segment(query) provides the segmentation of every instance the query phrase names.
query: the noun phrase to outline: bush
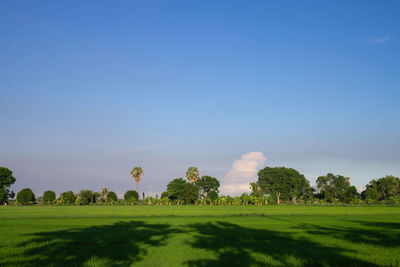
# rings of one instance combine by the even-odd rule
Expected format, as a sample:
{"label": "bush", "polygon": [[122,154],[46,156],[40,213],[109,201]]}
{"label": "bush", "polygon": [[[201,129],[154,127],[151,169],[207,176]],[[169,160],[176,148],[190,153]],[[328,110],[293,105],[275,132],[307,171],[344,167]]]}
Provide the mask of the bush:
{"label": "bush", "polygon": [[124,195],[124,199],[127,201],[137,201],[139,199],[139,195],[137,191],[132,190],[128,190]]}
{"label": "bush", "polygon": [[18,203],[25,204],[27,204],[31,202],[35,201],[35,196],[31,189],[27,188],[23,189],[17,194],[17,199]]}
{"label": "bush", "polygon": [[50,204],[54,203],[56,199],[56,195],[55,192],[51,191],[52,190],[49,190],[45,191],[41,200],[42,203],[45,204]]}
{"label": "bush", "polygon": [[76,201],[76,204],[82,205],[86,205],[97,202],[96,201],[96,196],[93,192],[92,190],[81,190],[78,195],[78,197]]}
{"label": "bush", "polygon": [[111,191],[107,194],[107,203],[114,203],[118,201],[118,198],[115,192]]}

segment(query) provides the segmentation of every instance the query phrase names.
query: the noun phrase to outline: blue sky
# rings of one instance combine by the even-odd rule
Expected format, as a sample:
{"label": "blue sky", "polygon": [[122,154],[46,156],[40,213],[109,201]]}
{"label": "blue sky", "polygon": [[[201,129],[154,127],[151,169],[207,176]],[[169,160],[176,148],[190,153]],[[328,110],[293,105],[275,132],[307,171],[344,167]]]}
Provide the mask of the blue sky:
{"label": "blue sky", "polygon": [[119,194],[135,186],[128,173],[133,166],[141,165],[146,173],[140,187],[146,192],[162,192],[170,179],[184,176],[187,166],[199,166],[201,173],[215,176],[227,184],[237,183],[227,175],[235,171],[234,160],[246,162],[248,153],[261,152],[251,166],[254,171],[236,174],[245,181],[255,180],[254,172],[264,165],[295,167],[313,183],[318,176],[331,172],[351,177],[355,186],[364,186],[369,180],[389,174],[400,176],[400,24],[399,1],[103,1],[0,1],[0,122],[0,165],[12,169],[17,179],[14,190],[30,187],[39,195],[46,189],[53,189],[58,193],[71,189],[75,191],[85,188],[97,190],[106,185]]}

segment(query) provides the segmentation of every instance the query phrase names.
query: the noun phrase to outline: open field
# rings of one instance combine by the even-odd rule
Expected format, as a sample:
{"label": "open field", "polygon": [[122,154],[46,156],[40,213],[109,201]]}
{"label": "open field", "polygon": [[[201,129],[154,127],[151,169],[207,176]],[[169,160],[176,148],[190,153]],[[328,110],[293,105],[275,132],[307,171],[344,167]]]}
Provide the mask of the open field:
{"label": "open field", "polygon": [[25,206],[21,207],[0,207],[0,266],[189,266],[316,266],[400,266],[400,207],[348,207],[314,206],[173,206]]}

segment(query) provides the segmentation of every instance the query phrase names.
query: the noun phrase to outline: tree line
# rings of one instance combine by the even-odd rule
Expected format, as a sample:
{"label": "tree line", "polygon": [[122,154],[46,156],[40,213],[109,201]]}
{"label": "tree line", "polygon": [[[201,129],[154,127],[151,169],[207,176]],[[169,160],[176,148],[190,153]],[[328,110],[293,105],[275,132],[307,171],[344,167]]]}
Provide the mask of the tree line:
{"label": "tree line", "polygon": [[125,192],[123,199],[119,199],[116,193],[105,187],[98,193],[91,190],[82,190],[76,194],[71,191],[64,192],[57,198],[55,192],[50,190],[45,191],[42,196],[37,198],[30,188],[23,189],[16,194],[10,190],[10,186],[15,183],[16,179],[8,168],[0,167],[0,204],[12,203],[19,204],[47,204],[66,205],[70,204],[83,205],[103,204],[114,205],[132,205],[136,204],[159,205],[182,205],[186,204],[207,205],[260,205],[288,203],[295,204],[320,204],[329,203],[338,204],[342,203],[349,204],[400,204],[400,178],[390,175],[380,178],[371,180],[366,186],[364,191],[360,194],[350,182],[350,178],[340,175],[329,174],[317,177],[316,184],[313,188],[304,175],[292,168],[280,167],[266,167],[258,171],[258,180],[249,184],[250,194],[244,193],[235,197],[219,195],[220,182],[217,178],[206,175],[201,176],[198,167],[189,167],[186,172],[186,179],[181,177],[173,179],[167,184],[166,191],[162,192],[160,196],[146,196],[142,192],[142,198],[139,197],[139,184],[144,173],[142,167],[134,167],[130,173],[136,184],[136,190],[129,190]]}

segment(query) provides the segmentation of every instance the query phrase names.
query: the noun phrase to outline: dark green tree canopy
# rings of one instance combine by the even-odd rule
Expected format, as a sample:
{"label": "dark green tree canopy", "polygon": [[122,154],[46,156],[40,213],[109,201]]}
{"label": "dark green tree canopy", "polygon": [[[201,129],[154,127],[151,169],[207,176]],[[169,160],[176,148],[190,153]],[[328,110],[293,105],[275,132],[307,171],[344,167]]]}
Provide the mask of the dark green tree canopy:
{"label": "dark green tree canopy", "polygon": [[35,196],[31,189],[27,188],[25,188],[18,192],[17,197],[17,199],[18,203],[23,204],[27,204],[31,203],[35,201]]}
{"label": "dark green tree canopy", "polygon": [[60,196],[60,202],[63,204],[71,204],[75,203],[76,197],[76,195],[71,191],[65,191],[67,192],[63,192]]}
{"label": "dark green tree canopy", "polygon": [[199,189],[195,184],[191,183],[186,183],[184,187],[183,196],[184,199],[186,204],[192,204],[198,199]]}
{"label": "dark green tree canopy", "polygon": [[294,169],[290,168],[280,167],[266,167],[258,172],[258,177],[257,186],[252,185],[253,190],[257,188],[257,192],[252,192],[255,193],[260,194],[260,190],[265,194],[267,194],[275,198],[278,204],[282,201],[280,200],[293,201],[303,198],[309,194],[311,189],[310,188],[308,180],[306,180],[304,176]]}
{"label": "dark green tree canopy", "polygon": [[183,193],[185,189],[186,181],[182,178],[177,178],[168,183],[167,187],[168,197],[172,200],[183,200],[184,198]]}
{"label": "dark green tree canopy", "polygon": [[211,192],[215,192],[218,196],[220,183],[217,179],[217,178],[209,176],[202,176],[202,177],[195,182],[195,183],[199,188],[200,194],[204,197],[208,196]]}
{"label": "dark green tree canopy", "polygon": [[15,183],[16,179],[17,178],[13,178],[12,171],[7,168],[3,167],[0,167],[0,204],[6,203],[7,202],[9,198],[13,198],[14,196],[14,192],[10,191],[9,188],[11,185]]}
{"label": "dark green tree canopy", "polygon": [[321,176],[317,178],[316,185],[319,192],[320,197],[324,199],[329,202],[340,201],[344,201],[346,197],[346,192],[348,192],[350,185],[350,178],[339,175],[334,175],[329,173],[325,176]]}
{"label": "dark green tree canopy", "polygon": [[379,201],[382,200],[386,201],[391,197],[400,197],[400,178],[394,176],[388,175],[387,176],[380,178],[379,179],[370,181],[370,183],[366,186],[366,190],[363,192],[363,196],[368,200],[375,200]]}
{"label": "dark green tree canopy", "polygon": [[54,203],[56,199],[56,195],[55,192],[51,191],[52,190],[48,190],[46,191],[45,191],[43,195],[42,200],[41,200],[43,204],[50,204]]}
{"label": "dark green tree canopy", "polygon": [[97,202],[96,201],[96,196],[92,190],[91,190],[85,189],[87,190],[81,190],[78,194],[78,200],[77,200],[80,205],[86,205]]}
{"label": "dark green tree canopy", "polygon": [[139,195],[137,191],[133,190],[128,190],[124,195],[124,200],[129,201],[137,201],[139,199]]}
{"label": "dark green tree canopy", "polygon": [[115,192],[111,191],[107,194],[107,202],[110,203],[118,201],[118,198]]}

